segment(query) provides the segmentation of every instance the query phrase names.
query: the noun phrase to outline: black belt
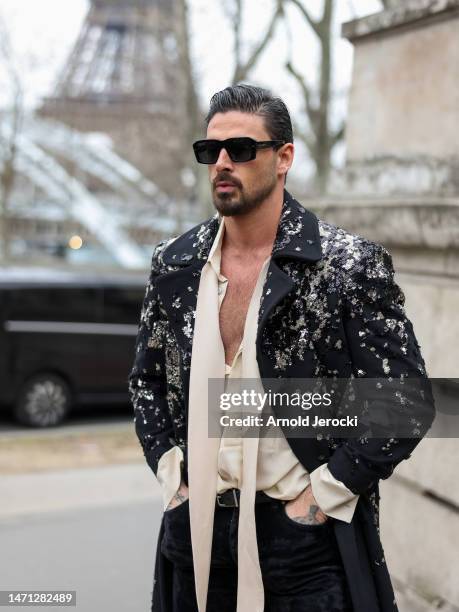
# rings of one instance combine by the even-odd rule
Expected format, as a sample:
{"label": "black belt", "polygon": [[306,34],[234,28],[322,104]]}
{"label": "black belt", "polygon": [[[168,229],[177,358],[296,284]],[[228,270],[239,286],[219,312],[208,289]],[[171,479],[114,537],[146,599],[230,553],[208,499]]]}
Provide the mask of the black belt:
{"label": "black belt", "polygon": [[[239,507],[240,489],[233,488],[227,490],[220,494],[216,494],[216,502],[219,507]],[[262,491],[256,491],[255,499],[255,503],[264,503],[272,501],[273,499]]]}

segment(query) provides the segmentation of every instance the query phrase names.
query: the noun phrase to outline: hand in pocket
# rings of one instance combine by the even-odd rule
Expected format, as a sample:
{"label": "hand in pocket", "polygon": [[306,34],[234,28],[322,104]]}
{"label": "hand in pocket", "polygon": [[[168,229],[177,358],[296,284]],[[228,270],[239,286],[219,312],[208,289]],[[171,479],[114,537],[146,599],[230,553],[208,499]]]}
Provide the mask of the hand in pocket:
{"label": "hand in pocket", "polygon": [[183,503],[188,500],[189,495],[189,491],[187,486],[182,482],[178,490],[174,495],[166,508],[166,512],[173,509],[177,507]]}
{"label": "hand in pocket", "polygon": [[296,498],[287,502],[284,507],[286,513],[289,518],[301,524],[314,525],[319,525],[325,523],[328,519],[327,515],[324,514],[318,505],[313,495],[311,485],[309,485]]}

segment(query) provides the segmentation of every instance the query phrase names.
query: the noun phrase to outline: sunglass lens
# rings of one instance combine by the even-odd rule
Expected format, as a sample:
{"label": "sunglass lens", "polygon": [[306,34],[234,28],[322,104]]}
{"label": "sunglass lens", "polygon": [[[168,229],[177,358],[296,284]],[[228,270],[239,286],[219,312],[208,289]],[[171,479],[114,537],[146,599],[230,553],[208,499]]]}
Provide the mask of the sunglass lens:
{"label": "sunglass lens", "polygon": [[215,163],[218,158],[220,147],[215,143],[210,143],[203,142],[199,143],[195,146],[195,152],[198,162],[207,164],[211,164]]}
{"label": "sunglass lens", "polygon": [[252,149],[250,144],[242,142],[232,142],[228,147],[228,152],[232,160],[236,162],[242,162],[249,161],[252,156]]}

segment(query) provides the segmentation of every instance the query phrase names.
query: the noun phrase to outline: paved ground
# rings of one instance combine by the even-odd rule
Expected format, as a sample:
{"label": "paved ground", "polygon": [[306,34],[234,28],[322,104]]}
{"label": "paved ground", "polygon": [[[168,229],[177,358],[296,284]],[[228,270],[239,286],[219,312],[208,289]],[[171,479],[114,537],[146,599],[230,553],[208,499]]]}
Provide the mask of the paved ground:
{"label": "paved ground", "polygon": [[[149,612],[156,541],[162,510],[158,486],[152,472],[145,466],[141,464],[30,474],[2,476],[0,480],[0,589],[45,590],[77,590],[77,610],[81,612]],[[61,609],[54,607],[39,607],[43,611]]]}
{"label": "paved ground", "polygon": [[[0,588],[24,590],[77,590],[77,605],[75,609],[80,612],[149,612],[156,540],[160,514],[159,503],[139,502],[125,505],[82,509],[24,517],[12,521],[0,522],[1,553],[0,558]],[[65,608],[45,606],[39,609],[52,611]],[[20,609],[28,610],[32,608],[1,607],[6,610]]]}
{"label": "paved ground", "polygon": [[118,464],[145,463],[141,447],[137,437],[132,423],[125,424],[119,423],[102,426],[96,425],[91,427],[87,426],[83,432],[81,427],[74,430],[62,429],[54,429],[43,431],[28,430],[27,436],[24,432],[17,434],[15,432],[0,436],[0,475],[18,474],[51,470],[65,470]]}
{"label": "paved ground", "polygon": [[41,473],[29,473],[0,476],[0,520],[14,520],[15,518],[62,510],[81,509],[141,502],[157,502],[160,496],[159,486],[152,472],[145,463],[132,464],[70,470],[49,471]]}

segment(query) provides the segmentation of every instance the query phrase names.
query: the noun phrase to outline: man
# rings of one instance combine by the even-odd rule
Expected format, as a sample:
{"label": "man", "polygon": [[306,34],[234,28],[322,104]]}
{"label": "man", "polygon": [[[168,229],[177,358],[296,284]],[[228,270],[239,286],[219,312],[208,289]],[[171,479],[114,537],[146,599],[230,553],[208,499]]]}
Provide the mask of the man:
{"label": "man", "polygon": [[[420,439],[312,439],[286,437],[251,439],[208,436],[208,380],[283,378],[426,377],[425,366],[410,322],[404,313],[404,295],[394,282],[391,258],[383,247],[324,222],[302,207],[285,189],[286,176],[295,156],[290,116],[284,102],[258,87],[238,85],[214,94],[207,118],[207,138],[193,144],[197,162],[207,164],[216,215],[180,236],[160,243],[155,249],[143,307],[130,386],[136,430],[147,461],[163,487],[164,509],[158,541],[152,611],[285,612],[384,612],[397,609],[378,531],[378,479],[389,477],[397,463],[407,458]],[[430,425],[432,410],[428,408],[423,430]]]}

